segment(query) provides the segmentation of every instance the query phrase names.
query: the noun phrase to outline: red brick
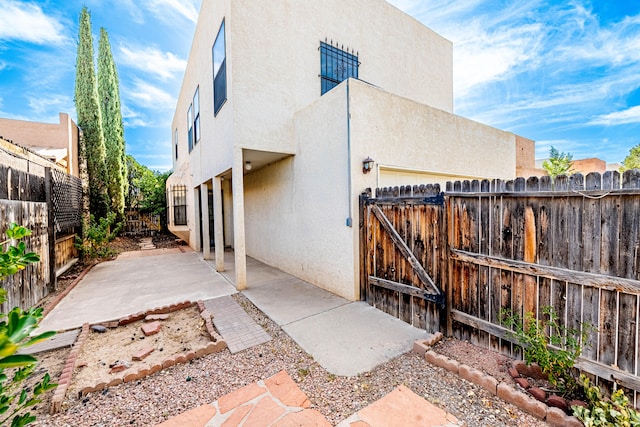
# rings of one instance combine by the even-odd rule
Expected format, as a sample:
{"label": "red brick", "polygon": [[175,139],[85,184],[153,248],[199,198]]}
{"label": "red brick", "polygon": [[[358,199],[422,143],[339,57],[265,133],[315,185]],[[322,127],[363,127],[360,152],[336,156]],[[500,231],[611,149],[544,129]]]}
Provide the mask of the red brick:
{"label": "red brick", "polygon": [[527,376],[528,374],[528,368],[526,364],[523,360],[516,360],[512,362],[512,367],[518,371],[520,375],[524,375]]}
{"label": "red brick", "polygon": [[546,402],[546,392],[543,390],[537,387],[532,387],[527,390],[529,394],[537,400],[542,402]]}
{"label": "red brick", "polygon": [[581,406],[585,408],[589,409],[589,405],[585,402],[580,400],[571,400],[569,404],[570,407],[577,406]]}
{"label": "red brick", "polygon": [[234,408],[235,408],[265,393],[267,390],[254,383],[253,383],[236,390],[222,397],[218,401],[218,405],[221,413],[223,414]]}
{"label": "red brick", "polygon": [[417,340],[415,341],[414,342],[412,352],[424,357],[425,353],[427,352],[430,347],[430,346],[426,344],[426,340]]}
{"label": "red brick", "polygon": [[327,427],[331,427],[331,425],[318,411],[311,409],[305,409],[305,410],[293,413],[290,413],[274,424],[275,427],[293,427],[304,426]]}
{"label": "red brick", "polygon": [[547,400],[547,405],[551,407],[555,407],[560,409],[566,412],[569,408],[567,401],[563,398],[559,396],[555,395],[551,395]]}
{"label": "red brick", "polygon": [[188,351],[185,355],[185,356],[187,360],[188,361],[193,359],[196,358],[196,352],[192,350],[193,351]]}
{"label": "red brick", "polygon": [[511,377],[515,379],[516,378],[520,377],[520,373],[514,368],[513,367],[508,369],[508,372]]}
{"label": "red brick", "polygon": [[108,384],[109,387],[113,387],[119,385],[123,383],[123,379],[119,377],[112,379]]}
{"label": "red brick", "polygon": [[150,375],[151,371],[150,369],[146,368],[139,370],[138,373],[139,378],[143,378],[149,375]]}
{"label": "red brick", "polygon": [[519,407],[524,411],[541,419],[542,419],[546,416],[547,406],[541,402],[538,401],[521,392],[517,391],[512,387],[504,383],[500,383],[497,388],[497,395],[502,399]]}
{"label": "red brick", "polygon": [[203,346],[200,346],[195,349],[196,355],[196,357],[201,357],[207,354],[206,346],[202,345]]}
{"label": "red brick", "polygon": [[150,374],[152,374],[160,371],[163,369],[162,364],[159,364],[157,363],[152,366],[151,366],[150,370]]}
{"label": "red brick", "polygon": [[476,384],[494,395],[497,393],[497,389],[498,381],[493,377],[485,374],[481,376],[480,381]]}
{"label": "red brick", "polygon": [[134,381],[138,379],[139,379],[137,373],[130,373],[126,375],[125,375],[123,379],[123,382],[126,383]]}
{"label": "red brick", "polygon": [[430,350],[425,353],[425,360],[429,363],[435,366],[435,361],[438,355],[438,354],[431,350]]}
{"label": "red brick", "polygon": [[144,324],[140,327],[145,336],[150,336],[158,333],[162,327],[162,325],[159,321],[155,321],[150,323]]}
{"label": "red brick", "polygon": [[459,366],[459,376],[466,380],[475,384],[479,382],[481,377],[483,376],[482,372],[476,369],[475,369],[463,364]]}
{"label": "red brick", "polygon": [[135,361],[140,361],[144,359],[152,353],[155,349],[153,348],[145,348],[141,350],[132,355],[132,360]]}
{"label": "red brick", "polygon": [[167,368],[175,365],[175,359],[173,358],[167,358],[162,364],[162,368],[165,369]]}
{"label": "red brick", "polygon": [[107,383],[105,382],[100,382],[94,386],[94,390],[96,391],[100,391],[105,389],[106,387],[107,389]]}
{"label": "red brick", "polygon": [[124,364],[119,364],[114,366],[110,369],[109,373],[112,374],[116,373],[121,372],[127,369],[127,365],[126,367]]}
{"label": "red brick", "polygon": [[94,392],[96,390],[92,387],[84,387],[81,392],[81,395],[84,396],[85,396],[89,394]]}
{"label": "red brick", "polygon": [[201,312],[205,310],[204,302],[201,300],[200,300],[197,302],[198,310]]}
{"label": "red brick", "polygon": [[150,314],[146,316],[144,320],[146,322],[157,321],[161,321],[169,319],[170,314]]}
{"label": "red brick", "polygon": [[269,378],[264,381],[271,394],[287,406],[298,407],[310,407],[310,402],[306,395],[299,388],[287,373],[284,370]]}
{"label": "red brick", "polygon": [[185,363],[187,360],[186,355],[183,353],[176,355],[175,358],[176,364],[181,363]]}
{"label": "red brick", "polygon": [[551,425],[555,427],[584,427],[584,424],[577,418],[572,416],[568,416],[565,412],[558,408],[554,407],[549,407],[547,413],[546,422]]}
{"label": "red brick", "polygon": [[521,387],[526,390],[527,389],[531,386],[526,378],[519,377],[514,379],[514,381]]}

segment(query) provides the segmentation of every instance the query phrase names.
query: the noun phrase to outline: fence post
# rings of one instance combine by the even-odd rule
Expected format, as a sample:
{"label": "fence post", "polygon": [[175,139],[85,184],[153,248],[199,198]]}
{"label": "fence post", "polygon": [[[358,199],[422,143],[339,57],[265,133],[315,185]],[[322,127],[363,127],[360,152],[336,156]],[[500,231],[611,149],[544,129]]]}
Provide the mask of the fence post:
{"label": "fence post", "polygon": [[55,292],[57,285],[55,254],[55,233],[54,214],[53,191],[53,181],[52,172],[50,167],[45,167],[45,186],[46,200],[48,211],[47,229],[48,233],[48,243],[49,273],[48,292],[51,293]]}

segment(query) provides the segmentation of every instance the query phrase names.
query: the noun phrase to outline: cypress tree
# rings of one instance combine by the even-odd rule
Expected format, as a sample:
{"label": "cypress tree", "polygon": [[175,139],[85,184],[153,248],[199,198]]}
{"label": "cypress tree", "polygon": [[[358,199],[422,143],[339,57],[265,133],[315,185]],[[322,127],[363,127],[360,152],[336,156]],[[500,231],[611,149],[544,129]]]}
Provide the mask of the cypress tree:
{"label": "cypress tree", "polygon": [[107,31],[101,27],[98,52],[98,92],[106,152],[107,178],[108,193],[111,201],[111,211],[116,213],[119,221],[124,219],[125,196],[128,184],[126,166],[124,132],[119,89],[119,84],[116,66],[112,54]]}
{"label": "cypress tree", "polygon": [[77,115],[77,124],[83,130],[85,144],[84,149],[86,156],[89,181],[89,191],[90,211],[97,218],[105,217],[109,211],[109,206],[106,181],[105,147],[95,71],[90,13],[84,6],[80,15],[79,36],[76,69],[75,100]]}

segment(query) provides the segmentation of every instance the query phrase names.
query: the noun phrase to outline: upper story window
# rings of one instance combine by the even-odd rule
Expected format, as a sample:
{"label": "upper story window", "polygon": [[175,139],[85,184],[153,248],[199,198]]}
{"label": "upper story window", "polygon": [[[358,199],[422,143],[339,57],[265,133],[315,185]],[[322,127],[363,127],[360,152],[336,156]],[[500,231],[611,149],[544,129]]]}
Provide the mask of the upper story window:
{"label": "upper story window", "polygon": [[320,44],[320,59],[321,69],[320,73],[321,81],[321,95],[323,95],[346,79],[351,78],[358,78],[358,66],[359,68],[358,56],[353,51],[350,53],[335,46],[322,42]]}
{"label": "upper story window", "polygon": [[194,120],[193,124],[194,132],[194,145],[198,143],[200,139],[200,120],[199,97],[199,87],[197,87],[193,99],[193,110]]}
{"label": "upper story window", "polygon": [[177,161],[178,157],[178,130],[177,127],[174,131],[174,142],[175,158]]}
{"label": "upper story window", "polygon": [[214,94],[214,116],[217,114],[227,98],[226,69],[226,58],[225,35],[225,21],[223,20],[215,40],[212,50],[213,72]]}
{"label": "upper story window", "polygon": [[193,131],[193,104],[190,104],[187,115],[188,133],[188,146],[189,152],[191,152],[193,148],[194,144]]}

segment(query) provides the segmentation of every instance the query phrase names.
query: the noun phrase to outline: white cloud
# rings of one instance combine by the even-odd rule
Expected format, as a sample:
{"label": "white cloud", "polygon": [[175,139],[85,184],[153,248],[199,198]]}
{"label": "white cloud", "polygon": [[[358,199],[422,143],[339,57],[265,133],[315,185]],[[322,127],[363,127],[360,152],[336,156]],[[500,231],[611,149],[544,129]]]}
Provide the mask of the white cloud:
{"label": "white cloud", "polygon": [[122,104],[122,110],[123,120],[126,127],[130,128],[143,127],[152,127],[155,125],[140,113],[131,109],[126,104]]}
{"label": "white cloud", "polygon": [[1,71],[7,67],[7,63],[1,60],[0,61],[0,71]]}
{"label": "white cloud", "polygon": [[640,123],[640,106],[635,106],[624,110],[610,113],[602,115],[596,118],[589,122],[590,125],[616,125],[631,124]]}
{"label": "white cloud", "polygon": [[198,18],[198,11],[195,5],[192,1],[180,0],[150,0],[146,5],[150,11],[160,18],[165,20],[172,21],[171,17],[176,13],[194,23],[196,23]]}
{"label": "white cloud", "polygon": [[176,74],[180,74],[186,69],[186,61],[179,58],[171,52],[163,52],[158,49],[153,47],[133,48],[121,45],[119,59],[120,63],[156,75],[165,80],[176,76]]}
{"label": "white cloud", "polygon": [[172,110],[175,106],[175,98],[168,93],[159,88],[141,80],[135,80],[133,87],[122,92],[132,101],[132,103],[140,107],[152,110]]}
{"label": "white cloud", "polygon": [[45,14],[37,4],[12,0],[0,0],[0,40],[15,40],[24,41],[37,44],[59,43],[64,42],[67,38],[63,33],[63,27],[59,21]]}
{"label": "white cloud", "polygon": [[30,110],[31,121],[38,121],[54,123],[58,123],[58,113],[63,112],[71,114],[75,113],[74,103],[71,97],[69,96],[58,94],[49,94],[43,93],[37,96],[27,96],[28,103]]}

